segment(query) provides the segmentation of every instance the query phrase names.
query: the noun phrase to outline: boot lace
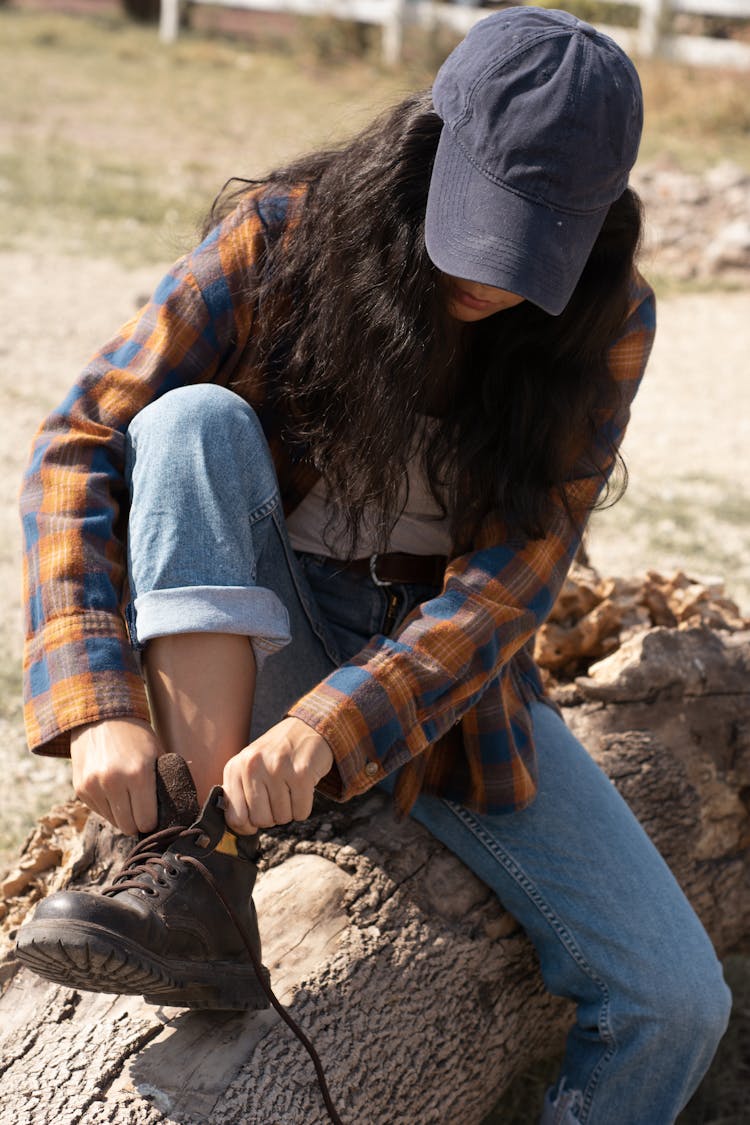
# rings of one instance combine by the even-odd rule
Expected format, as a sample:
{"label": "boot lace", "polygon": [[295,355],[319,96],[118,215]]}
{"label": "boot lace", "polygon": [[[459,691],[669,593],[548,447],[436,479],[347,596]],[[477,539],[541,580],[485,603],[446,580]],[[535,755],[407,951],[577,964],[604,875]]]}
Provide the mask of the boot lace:
{"label": "boot lace", "polygon": [[[99,892],[103,895],[113,895],[127,889],[137,889],[151,894],[155,893],[149,881],[164,885],[163,870],[175,876],[177,872],[164,857],[164,851],[178,838],[196,838],[206,834],[198,827],[184,828],[180,826],[174,826],[148,835],[134,847],[128,855],[122,869],[111,882],[101,887]],[[180,854],[182,860],[189,858]]]}
{"label": "boot lace", "polygon": [[[176,826],[156,832],[144,838],[129,854],[122,870],[111,882],[101,887],[100,894],[112,895],[127,889],[138,889],[150,894],[156,893],[148,880],[164,885],[163,870],[176,874],[162,853],[179,839],[197,838],[206,835],[201,828]],[[320,1057],[307,1035],[279,1001],[265,978],[262,965],[246,936],[240,918],[225,897],[211,872],[198,858],[176,850],[176,855],[180,860],[196,869],[210,886],[237,930],[247,951],[258,981],[269,1002],[306,1050],[313,1064],[322,1098],[332,1125],[345,1125],[333,1103]]]}

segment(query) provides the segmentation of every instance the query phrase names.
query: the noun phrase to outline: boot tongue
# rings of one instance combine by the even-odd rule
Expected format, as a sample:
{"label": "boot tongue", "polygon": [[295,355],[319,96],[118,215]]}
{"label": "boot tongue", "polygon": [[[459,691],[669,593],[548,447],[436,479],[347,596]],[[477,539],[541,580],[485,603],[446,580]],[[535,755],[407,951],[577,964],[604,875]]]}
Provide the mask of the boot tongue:
{"label": "boot tongue", "polygon": [[239,836],[226,827],[224,816],[224,792],[220,786],[214,786],[210,792],[198,819],[192,827],[201,829],[207,839],[197,841],[199,846],[209,846],[217,852],[235,858],[256,860],[259,853],[258,834]]}
{"label": "boot tongue", "polygon": [[176,753],[167,753],[158,758],[156,764],[156,786],[159,830],[177,826],[186,827],[192,825],[200,815],[200,808],[195,787],[188,767],[184,759]]}
{"label": "boot tongue", "polygon": [[176,753],[167,753],[157,758],[156,769],[158,830],[174,827],[199,827],[208,838],[198,846],[205,848],[215,848],[224,854],[255,860],[258,854],[258,835],[238,836],[226,829],[223,812],[223,791],[220,786],[213,787],[201,810],[191,774],[184,759]]}

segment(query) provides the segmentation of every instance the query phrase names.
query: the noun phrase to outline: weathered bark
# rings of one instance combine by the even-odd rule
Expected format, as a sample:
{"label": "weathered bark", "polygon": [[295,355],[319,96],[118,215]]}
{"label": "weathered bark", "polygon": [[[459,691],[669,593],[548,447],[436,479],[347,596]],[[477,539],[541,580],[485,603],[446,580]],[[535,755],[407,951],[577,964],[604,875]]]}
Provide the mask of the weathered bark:
{"label": "weathered bark", "polygon": [[[349,805],[320,808],[308,823],[267,834],[264,865],[256,893],[265,953],[276,990],[316,1043],[329,1076],[333,1096],[347,1125],[477,1125],[512,1079],[530,1060],[550,1054],[571,1018],[570,1006],[545,994],[531,948],[517,925],[479,881],[417,825],[394,823],[384,798],[373,794]],[[151,1007],[139,999],[78,993],[46,983],[15,966],[11,954],[1,966],[7,988],[0,1001],[0,1125],[178,1122],[182,1125],[313,1125],[327,1120],[307,1056],[274,1014],[188,1013]],[[750,778],[750,632],[714,631],[700,623],[692,627],[649,627],[632,635],[611,655],[556,692],[568,721],[626,797],[679,878],[721,954],[740,947],[750,931],[747,861]],[[93,816],[81,832],[81,806],[69,806],[45,819],[3,887],[8,937],[36,898],[68,882],[102,881],[122,846]],[[580,605],[577,621],[608,599]],[[611,612],[598,613],[611,627]]]}

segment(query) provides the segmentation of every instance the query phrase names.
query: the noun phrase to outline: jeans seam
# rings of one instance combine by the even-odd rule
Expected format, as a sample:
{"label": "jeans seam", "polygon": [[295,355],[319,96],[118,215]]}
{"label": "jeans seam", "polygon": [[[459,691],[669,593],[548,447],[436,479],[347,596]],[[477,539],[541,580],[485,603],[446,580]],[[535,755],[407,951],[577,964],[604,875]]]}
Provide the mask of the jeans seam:
{"label": "jeans seam", "polygon": [[[583,1093],[583,1100],[581,1122],[585,1125],[591,1108],[601,1074],[605,1066],[616,1055],[617,1045],[610,1033],[611,1041],[607,1047],[596,1065],[593,1069]],[[604,1029],[600,1027],[600,1032],[604,1039]]]}
{"label": "jeans seam", "polygon": [[280,503],[280,497],[277,491],[271,497],[260,504],[249,513],[247,518],[250,525],[256,523],[270,515],[272,516],[279,507]]}
{"label": "jeans seam", "polygon": [[299,573],[302,569],[300,562],[289,542],[283,512],[278,509],[271,513],[272,518],[280,539],[290,574],[299,600],[313,632],[318,638],[329,658],[336,667],[340,666],[342,660],[337,648],[325,632],[324,624],[312,610],[308,602],[307,592],[300,587]]}
{"label": "jeans seam", "polygon": [[601,1073],[604,1067],[616,1053],[617,1045],[609,1020],[610,993],[606,984],[587,962],[570,933],[549,907],[533,883],[518,864],[484,829],[479,821],[463,806],[446,799],[443,803],[472,833],[480,843],[506,870],[534,904],[578,966],[601,990],[602,1002],[597,1023],[599,1032],[606,1049],[592,1071],[583,1093],[582,1122],[586,1121]]}

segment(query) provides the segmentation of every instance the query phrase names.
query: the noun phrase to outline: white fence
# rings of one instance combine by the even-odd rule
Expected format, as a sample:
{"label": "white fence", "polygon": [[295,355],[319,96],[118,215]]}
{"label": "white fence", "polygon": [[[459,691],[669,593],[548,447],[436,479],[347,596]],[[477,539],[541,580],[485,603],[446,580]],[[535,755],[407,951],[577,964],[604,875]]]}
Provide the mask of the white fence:
{"label": "white fence", "polygon": [[[750,69],[750,45],[727,38],[668,33],[664,31],[669,16],[674,13],[750,20],[750,0],[625,0],[641,10],[637,29],[598,25],[628,52],[637,56],[659,56],[689,64]],[[440,24],[462,35],[475,23],[489,14],[489,9],[423,0],[198,0],[202,3],[245,9],[332,17],[382,26],[383,59],[388,65],[395,65],[400,58],[405,27],[410,23],[425,26]],[[180,0],[161,0],[160,37],[165,43],[174,42],[179,32]],[[623,0],[603,0],[620,4]]]}

